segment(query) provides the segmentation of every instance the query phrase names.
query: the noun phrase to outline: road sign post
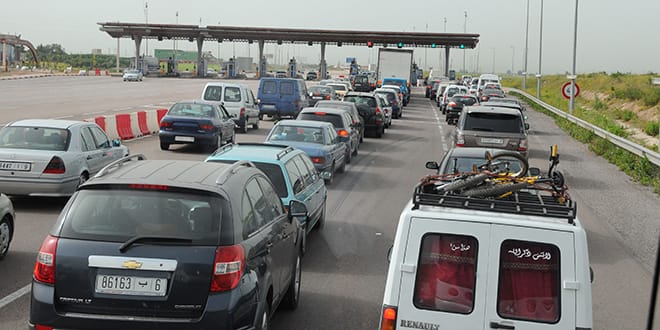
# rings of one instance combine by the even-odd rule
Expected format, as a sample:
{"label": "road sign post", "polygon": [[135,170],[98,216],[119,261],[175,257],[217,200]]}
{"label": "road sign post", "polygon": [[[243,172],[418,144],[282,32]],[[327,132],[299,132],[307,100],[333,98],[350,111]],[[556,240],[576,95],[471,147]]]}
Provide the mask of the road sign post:
{"label": "road sign post", "polygon": [[[562,89],[562,94],[565,98],[570,100],[571,99],[571,95],[573,95],[573,97],[577,97],[578,96],[580,92],[580,88],[578,84],[573,81],[570,81],[563,84]],[[572,87],[573,83],[575,87],[575,88]]]}

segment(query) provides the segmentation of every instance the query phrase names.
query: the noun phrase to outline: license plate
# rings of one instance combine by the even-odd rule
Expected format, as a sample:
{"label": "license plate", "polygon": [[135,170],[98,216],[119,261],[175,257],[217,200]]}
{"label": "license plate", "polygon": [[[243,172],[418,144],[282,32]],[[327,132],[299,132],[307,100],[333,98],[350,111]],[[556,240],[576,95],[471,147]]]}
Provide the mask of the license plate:
{"label": "license plate", "polygon": [[276,109],[275,105],[265,105],[265,104],[261,106],[261,109],[264,110],[274,110]]}
{"label": "license plate", "polygon": [[494,144],[502,144],[503,142],[503,140],[502,139],[492,138],[481,138],[481,142],[483,143]]}
{"label": "license plate", "polygon": [[319,96],[314,96],[313,99],[319,100],[324,98],[320,96]]}
{"label": "license plate", "polygon": [[138,296],[165,296],[167,285],[167,279],[162,278],[127,276],[109,275],[97,275],[96,280],[96,292],[99,293]]}
{"label": "license plate", "polygon": [[194,142],[194,137],[182,136],[175,136],[175,141],[186,142]]}
{"label": "license plate", "polygon": [[24,171],[30,171],[31,169],[31,163],[19,162],[0,162],[0,170]]}

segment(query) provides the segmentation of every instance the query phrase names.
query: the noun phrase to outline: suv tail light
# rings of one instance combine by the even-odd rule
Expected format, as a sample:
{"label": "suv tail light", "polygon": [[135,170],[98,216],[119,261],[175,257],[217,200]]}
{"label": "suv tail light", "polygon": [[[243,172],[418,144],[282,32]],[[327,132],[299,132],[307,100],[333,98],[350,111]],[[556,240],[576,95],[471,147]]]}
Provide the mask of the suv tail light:
{"label": "suv tail light", "polygon": [[213,274],[210,291],[215,292],[229,291],[237,287],[244,272],[245,262],[245,255],[244,248],[240,245],[233,245],[231,246],[221,246],[216,249]]}
{"label": "suv tail light", "polygon": [[463,134],[458,134],[456,138],[455,144],[457,147],[461,147],[465,146],[465,140]]}
{"label": "suv tail light", "polygon": [[64,174],[66,170],[66,168],[64,162],[61,158],[57,156],[53,156],[53,157],[47,165],[43,172],[43,174]]}
{"label": "suv tail light", "polygon": [[528,140],[526,139],[521,139],[519,145],[517,149],[519,151],[527,151],[528,147]]}
{"label": "suv tail light", "polygon": [[239,117],[244,117],[245,115],[245,109],[243,106],[241,109],[240,107]]}
{"label": "suv tail light", "polygon": [[315,164],[321,164],[325,163],[325,158],[323,157],[311,157],[312,162]]}
{"label": "suv tail light", "polygon": [[55,284],[55,260],[58,238],[48,235],[44,240],[40,248],[37,256],[33,273],[34,280],[44,283],[51,284]]}
{"label": "suv tail light", "polygon": [[377,115],[381,114],[381,110],[378,106],[375,111],[376,116]]}
{"label": "suv tail light", "polygon": [[41,325],[37,324],[35,324],[35,330],[53,330],[54,328],[50,326]]}
{"label": "suv tail light", "polygon": [[344,129],[339,129],[341,130],[337,130],[337,134],[341,137],[348,137],[349,135],[348,131]]}
{"label": "suv tail light", "polygon": [[325,96],[326,101],[327,100],[330,100],[331,99],[331,95],[329,94]]}
{"label": "suv tail light", "polygon": [[397,311],[397,307],[384,305],[382,311],[381,325],[380,328],[382,330],[394,330],[396,327]]}

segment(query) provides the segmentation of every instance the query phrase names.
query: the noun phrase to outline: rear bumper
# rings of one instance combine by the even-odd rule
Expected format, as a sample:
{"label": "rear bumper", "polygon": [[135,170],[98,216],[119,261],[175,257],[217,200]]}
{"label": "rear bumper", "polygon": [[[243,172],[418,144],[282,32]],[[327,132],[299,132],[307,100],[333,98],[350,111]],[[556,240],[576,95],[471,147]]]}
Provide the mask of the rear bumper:
{"label": "rear bumper", "polygon": [[8,195],[58,197],[69,196],[73,194],[77,187],[79,178],[75,176],[70,177],[53,179],[41,178],[18,178],[0,177],[0,185],[2,192]]}
{"label": "rear bumper", "polygon": [[[159,133],[159,139],[161,143],[176,144],[198,144],[203,145],[216,144],[216,138],[217,138],[215,134],[198,134],[192,133],[170,132],[161,130]],[[177,140],[177,137],[192,137],[194,141],[185,141]]]}

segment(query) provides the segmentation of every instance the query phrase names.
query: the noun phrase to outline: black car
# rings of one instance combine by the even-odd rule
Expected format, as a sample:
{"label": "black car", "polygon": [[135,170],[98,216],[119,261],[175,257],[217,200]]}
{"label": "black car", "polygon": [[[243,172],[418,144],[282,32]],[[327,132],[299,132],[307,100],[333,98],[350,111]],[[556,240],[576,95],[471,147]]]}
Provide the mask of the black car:
{"label": "black car", "polygon": [[472,106],[479,103],[475,96],[468,94],[457,94],[449,98],[446,108],[446,122],[450,124],[455,124],[457,121],[465,105],[466,106]]}
{"label": "black car", "polygon": [[209,101],[195,100],[178,102],[172,106],[161,120],[159,134],[160,148],[167,151],[172,144],[193,144],[200,145],[212,151],[216,149],[223,144],[233,142],[235,134],[235,124],[234,117],[230,116],[224,106]]}
{"label": "black car", "polygon": [[385,125],[385,117],[384,106],[380,98],[373,94],[361,92],[348,92],[344,97],[343,101],[355,103],[359,113],[364,118],[365,124],[365,131],[373,132],[376,137],[381,138],[384,133]]}
{"label": "black car", "polygon": [[306,76],[306,80],[317,80],[318,78],[318,74],[316,72],[312,71],[308,72],[307,72]]}
{"label": "black car", "polygon": [[376,87],[376,82],[375,78],[371,75],[364,74],[362,75],[356,75],[353,81],[353,87],[354,91],[361,92],[369,92],[373,91]]}
{"label": "black car", "polygon": [[286,211],[271,182],[265,174],[249,162],[241,161],[231,164],[177,160],[147,160],[141,155],[131,155],[110,164],[79,188],[65,206],[59,218],[43,242],[37,256],[32,283],[29,329],[266,329],[272,312],[281,304],[294,309],[297,305],[300,291],[302,227],[298,220],[307,216],[307,210],[302,202],[292,201]]}

